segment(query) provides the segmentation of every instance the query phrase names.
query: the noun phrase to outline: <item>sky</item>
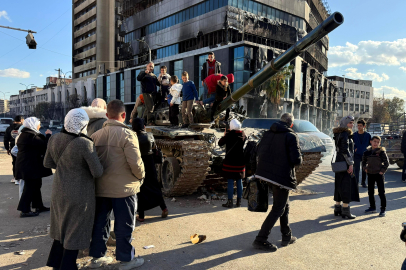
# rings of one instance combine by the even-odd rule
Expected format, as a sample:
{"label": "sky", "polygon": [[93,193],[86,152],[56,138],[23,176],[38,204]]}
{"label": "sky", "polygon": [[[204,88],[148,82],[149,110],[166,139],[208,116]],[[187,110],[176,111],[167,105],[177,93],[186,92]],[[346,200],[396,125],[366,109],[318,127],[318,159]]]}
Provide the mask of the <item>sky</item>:
{"label": "sky", "polygon": [[[382,0],[328,0],[331,11],[340,11],[344,17],[344,24],[330,34],[330,47],[328,52],[329,66],[328,75],[346,75],[347,78],[373,80],[375,91],[375,96],[385,93],[385,97],[391,98],[395,96],[406,99],[406,86],[404,82],[406,75],[406,30],[404,16],[406,8],[406,1],[394,0],[386,0],[383,5]],[[33,30],[39,32],[34,35],[38,45],[36,50],[29,50],[25,43],[26,33],[17,31],[0,28],[0,91],[7,92],[6,97],[26,88],[21,83],[28,85],[33,84],[40,87],[46,83],[46,77],[57,75],[56,69],[60,68],[65,72],[72,71],[71,56],[72,31],[71,26],[72,16],[70,0],[59,1],[51,0],[34,1],[30,0],[19,0],[17,5],[15,1],[1,1],[0,8],[0,25]],[[284,0],[288,1],[301,1],[299,0]],[[3,98],[2,92],[0,98]]]}

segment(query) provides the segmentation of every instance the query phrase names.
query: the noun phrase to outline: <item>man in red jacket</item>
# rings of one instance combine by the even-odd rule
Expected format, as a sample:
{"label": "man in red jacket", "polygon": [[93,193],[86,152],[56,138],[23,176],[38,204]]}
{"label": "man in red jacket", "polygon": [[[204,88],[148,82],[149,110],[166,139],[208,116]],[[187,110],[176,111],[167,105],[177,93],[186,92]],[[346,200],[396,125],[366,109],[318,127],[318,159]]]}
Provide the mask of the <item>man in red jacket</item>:
{"label": "man in red jacket", "polygon": [[[222,76],[226,76],[222,74],[214,74],[209,76],[203,81],[203,84],[205,89],[205,93],[207,90],[207,98],[200,102],[202,104],[200,105],[208,104],[212,104],[215,100],[216,87]],[[234,75],[229,73],[226,77],[228,78],[228,83],[230,84],[234,82]]]}

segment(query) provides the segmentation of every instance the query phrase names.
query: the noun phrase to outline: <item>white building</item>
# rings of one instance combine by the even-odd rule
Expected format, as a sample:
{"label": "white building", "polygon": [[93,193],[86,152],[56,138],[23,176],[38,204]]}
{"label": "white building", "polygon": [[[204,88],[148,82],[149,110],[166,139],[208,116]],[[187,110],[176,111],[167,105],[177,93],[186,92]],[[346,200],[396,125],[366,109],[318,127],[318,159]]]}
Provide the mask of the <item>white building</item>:
{"label": "white building", "polygon": [[0,99],[0,113],[5,113],[9,112],[10,108],[9,110],[9,102],[8,100]]}

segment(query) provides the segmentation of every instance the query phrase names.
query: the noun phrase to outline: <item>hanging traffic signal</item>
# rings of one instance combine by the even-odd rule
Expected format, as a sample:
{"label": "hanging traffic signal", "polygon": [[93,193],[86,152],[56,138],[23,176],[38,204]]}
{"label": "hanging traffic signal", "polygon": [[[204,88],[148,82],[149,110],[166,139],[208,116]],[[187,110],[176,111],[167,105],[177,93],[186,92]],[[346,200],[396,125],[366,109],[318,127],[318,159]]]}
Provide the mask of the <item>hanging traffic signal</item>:
{"label": "hanging traffic signal", "polygon": [[30,31],[26,37],[26,44],[27,44],[29,49],[36,49],[37,44],[32,33]]}

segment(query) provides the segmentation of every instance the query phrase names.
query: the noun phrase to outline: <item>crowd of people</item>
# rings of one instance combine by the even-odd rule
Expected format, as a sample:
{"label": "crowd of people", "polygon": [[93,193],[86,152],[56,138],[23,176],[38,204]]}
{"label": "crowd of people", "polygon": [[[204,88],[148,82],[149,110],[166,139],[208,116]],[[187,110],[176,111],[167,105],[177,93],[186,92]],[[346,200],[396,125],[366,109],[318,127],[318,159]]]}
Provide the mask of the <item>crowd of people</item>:
{"label": "crowd of people", "polygon": [[[162,211],[161,218],[166,218],[169,214],[157,177],[154,155],[156,148],[154,137],[145,131],[145,120],[138,117],[138,106],[145,104],[147,124],[157,103],[168,104],[171,125],[178,126],[179,105],[182,105],[183,128],[193,124],[192,106],[194,102],[211,105],[213,113],[221,101],[231,94],[230,84],[235,80],[232,74],[225,76],[221,72],[221,65],[211,53],[202,71],[203,98],[199,101],[197,89],[186,71],[182,73],[183,84],[179,84],[179,77],[168,75],[166,67],[162,66],[159,76],[153,75],[154,63],[149,63],[145,71],[141,72],[137,79],[141,82],[142,91],[130,116],[131,128],[125,124],[126,113],[123,101],[113,100],[108,103],[97,97],[90,106],[70,110],[65,117],[62,131],[54,135],[47,129],[44,136],[40,131],[41,123],[35,116],[25,119],[21,116],[15,117],[14,122],[6,131],[4,144],[8,154],[12,156],[14,182],[20,184],[21,194],[18,206],[21,218],[34,217],[45,211],[50,211],[51,220],[50,235],[53,241],[47,264],[54,269],[77,269],[76,262],[79,250],[89,249],[89,254],[92,258],[89,268],[98,268],[114,260],[106,255],[112,217],[114,220],[114,231],[116,239],[116,257],[120,264],[120,269],[132,269],[143,264],[145,260],[135,256],[135,250],[131,243],[136,220],[144,222],[145,212],[159,206]],[[256,149],[256,178],[270,183],[273,196],[273,205],[252,245],[257,249],[273,252],[277,250],[277,246],[267,241],[272,229],[279,218],[282,236],[282,247],[297,242],[289,225],[289,193],[297,187],[295,168],[303,161],[297,134],[293,130],[294,116],[286,112],[278,122],[274,123],[264,134]],[[336,152],[335,162],[345,162],[346,170],[335,172],[334,215],[352,219],[356,218],[351,212],[349,203],[360,201],[358,188],[360,169],[362,173],[361,187],[368,188],[370,206],[365,213],[376,212],[374,189],[376,183],[381,204],[379,216],[384,217],[386,213],[385,180],[384,175],[389,165],[385,149],[380,146],[381,138],[365,132],[366,123],[362,119],[357,122],[358,131],[353,135],[354,117],[346,116],[341,119],[339,127],[333,129]],[[218,142],[218,146],[225,146],[226,155],[222,165],[222,176],[228,180],[228,201],[221,206],[228,208],[240,207],[243,190],[242,180],[245,176],[244,146],[247,138],[238,120],[233,119]],[[55,169],[51,198],[51,208],[43,204],[41,192],[42,178],[52,175]],[[235,206],[233,200],[235,183],[237,188],[237,200]]]}

